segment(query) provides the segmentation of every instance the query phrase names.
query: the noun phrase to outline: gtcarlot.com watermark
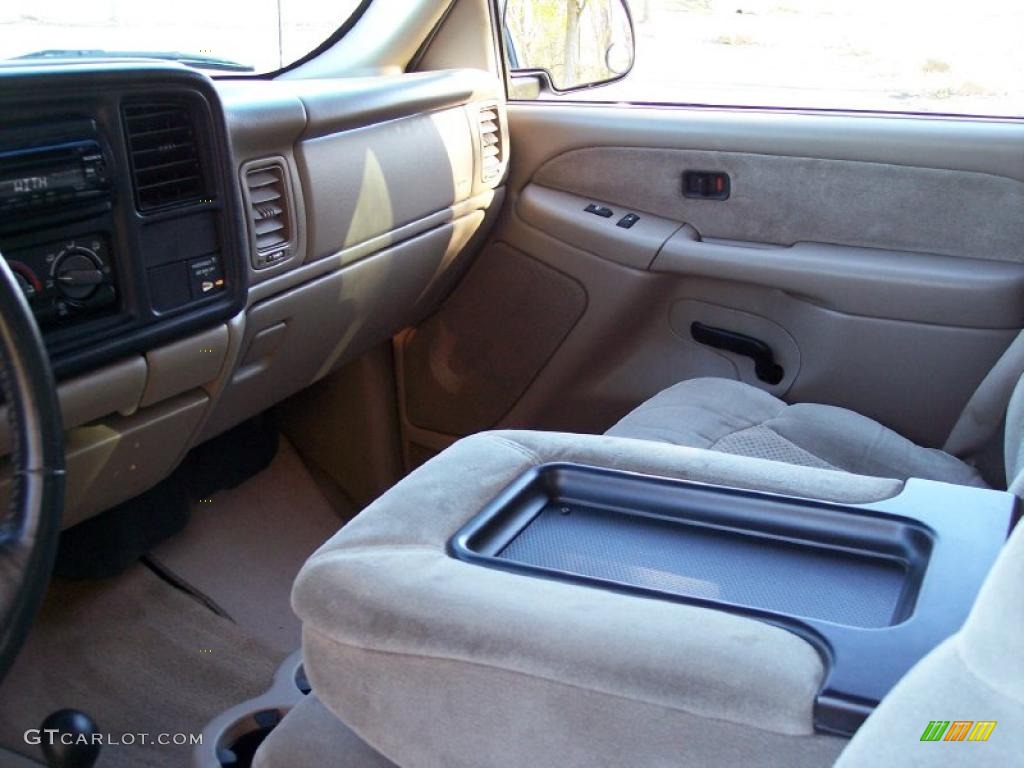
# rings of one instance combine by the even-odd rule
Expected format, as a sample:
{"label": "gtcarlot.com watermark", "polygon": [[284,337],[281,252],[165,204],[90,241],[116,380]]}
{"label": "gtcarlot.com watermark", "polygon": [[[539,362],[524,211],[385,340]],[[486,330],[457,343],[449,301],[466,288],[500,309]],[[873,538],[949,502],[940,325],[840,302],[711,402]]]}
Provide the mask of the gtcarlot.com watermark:
{"label": "gtcarlot.com watermark", "polygon": [[202,744],[202,734],[180,733],[163,733],[153,734],[148,732],[113,734],[108,733],[74,734],[54,729],[30,729],[25,732],[24,737],[26,743],[35,746],[44,744],[69,746],[74,745],[129,746],[151,745],[170,746],[194,746]]}

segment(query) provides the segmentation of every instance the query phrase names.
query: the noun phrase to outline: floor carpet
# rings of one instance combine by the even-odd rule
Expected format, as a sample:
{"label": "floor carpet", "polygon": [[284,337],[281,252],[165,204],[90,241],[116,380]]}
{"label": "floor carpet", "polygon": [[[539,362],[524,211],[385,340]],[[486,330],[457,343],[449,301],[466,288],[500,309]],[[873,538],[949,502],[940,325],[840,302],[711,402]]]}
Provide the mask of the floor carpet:
{"label": "floor carpet", "polygon": [[[98,581],[55,581],[18,660],[0,689],[0,744],[7,749],[34,757],[40,752],[24,742],[25,729],[37,728],[47,714],[64,707],[79,708],[91,715],[105,734],[127,734],[198,733],[214,715],[233,705],[265,691],[281,658],[277,651],[167,582],[139,563],[117,578]],[[192,746],[121,744],[104,747],[97,768],[187,766]]]}
{"label": "floor carpet", "polygon": [[[353,510],[335,510],[290,444],[284,438],[270,467],[234,488],[193,504],[191,519],[183,532],[159,545],[147,558],[171,583],[140,562],[114,579],[86,581],[55,580],[19,659],[0,688],[0,768],[13,763],[12,751],[40,760],[39,748],[25,744],[24,733],[57,709],[73,706],[89,713],[105,734],[198,734],[217,713],[266,691],[280,662],[300,645],[300,625],[290,608],[290,587],[305,558],[336,531]],[[105,746],[97,768],[169,768],[189,765],[192,747],[136,743]]]}
{"label": "floor carpet", "polygon": [[291,610],[290,593],[296,575],[308,556],[341,527],[343,520],[325,496],[289,442],[281,438],[279,450],[270,466],[238,487],[216,493],[210,499],[194,503],[190,521],[183,532],[163,542],[150,555],[152,560],[210,599],[238,625],[280,652],[281,659],[300,646],[300,623]]}

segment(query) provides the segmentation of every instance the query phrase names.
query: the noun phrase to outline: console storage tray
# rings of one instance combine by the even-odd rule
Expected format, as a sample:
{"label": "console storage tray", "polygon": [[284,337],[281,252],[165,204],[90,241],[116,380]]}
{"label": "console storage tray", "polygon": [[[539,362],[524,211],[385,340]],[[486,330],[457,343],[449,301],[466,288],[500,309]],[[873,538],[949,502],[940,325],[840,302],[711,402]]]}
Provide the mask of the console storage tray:
{"label": "console storage tray", "polygon": [[[913,480],[897,499],[865,506],[848,506],[752,492],[573,464],[546,464],[523,474],[455,535],[450,544],[451,554],[466,561],[532,575],[731,611],[775,623],[799,634],[817,647],[830,671],[816,706],[817,724],[826,732],[851,733],[879,699],[918,658],[959,627],[1006,532],[1012,505],[1005,495]],[[942,510],[942,493],[954,507],[963,491],[974,491],[977,510]],[[944,538],[958,542],[956,547],[938,552],[937,543]]]}

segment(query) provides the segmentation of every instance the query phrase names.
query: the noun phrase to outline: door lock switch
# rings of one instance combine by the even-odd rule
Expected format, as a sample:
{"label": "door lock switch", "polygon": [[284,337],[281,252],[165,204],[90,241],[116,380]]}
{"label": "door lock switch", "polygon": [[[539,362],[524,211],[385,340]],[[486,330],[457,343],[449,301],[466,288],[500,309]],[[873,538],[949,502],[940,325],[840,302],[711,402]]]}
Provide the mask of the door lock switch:
{"label": "door lock switch", "polygon": [[610,218],[615,214],[610,208],[594,203],[590,203],[584,208],[585,212],[591,213],[604,218]]}
{"label": "door lock switch", "polygon": [[632,228],[634,224],[638,222],[640,218],[636,213],[628,213],[619,220],[616,225],[621,228],[628,229]]}
{"label": "door lock switch", "polygon": [[685,197],[712,200],[727,200],[730,195],[730,178],[728,174],[720,172],[686,171],[683,175],[682,192]]}

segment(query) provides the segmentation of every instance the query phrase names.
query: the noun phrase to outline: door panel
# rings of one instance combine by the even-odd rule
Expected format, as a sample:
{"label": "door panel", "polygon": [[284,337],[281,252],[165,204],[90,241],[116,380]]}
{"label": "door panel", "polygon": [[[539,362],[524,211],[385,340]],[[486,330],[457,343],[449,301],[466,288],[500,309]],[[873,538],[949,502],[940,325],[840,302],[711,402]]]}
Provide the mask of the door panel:
{"label": "door panel", "polygon": [[[532,177],[535,183],[588,197],[594,197],[690,224],[704,237],[786,245],[807,241],[1007,261],[1021,261],[1024,238],[1024,182],[977,172],[884,163],[731,152],[622,147],[572,149],[545,162]],[[721,171],[731,177],[731,196],[725,201],[687,198],[680,193],[683,170]]]}
{"label": "door panel", "polygon": [[[836,310],[873,317],[969,327],[1006,328],[1024,325],[1024,263],[799,241],[786,246],[701,236],[692,224],[634,212],[640,207],[624,207],[601,197],[585,197],[530,183],[519,195],[516,213],[523,221],[571,245],[627,266],[683,276],[704,276],[777,288]],[[606,218],[587,212],[586,207],[597,204],[611,212]],[[639,216],[629,229],[619,226],[623,216]]]}
{"label": "door panel", "polygon": [[409,422],[420,428],[454,434],[467,434],[486,429],[499,421],[520,398],[586,310],[587,296],[580,283],[502,243],[492,244],[477,260],[443,310],[407,334],[401,371],[417,384],[406,392],[405,403]]}
{"label": "door panel", "polygon": [[[530,361],[530,384],[486,426],[515,426],[599,432],[655,391],[686,378],[709,375],[741,379],[793,402],[821,402],[857,409],[925,445],[940,446],[974,389],[1024,323],[1024,125],[1015,122],[759,113],[742,111],[529,104],[509,108],[512,161],[506,212],[483,258],[509,247],[575,281],[586,295],[585,310],[547,359]],[[688,329],[696,321],[759,338],[770,345],[786,373],[777,385],[758,380],[751,359],[695,343]],[[399,344],[399,359],[416,354],[419,372],[402,380],[406,392],[429,379],[431,370],[461,370],[460,388],[485,374],[456,349],[424,348],[413,333]],[[456,319],[451,305],[493,307],[508,284],[484,288],[466,281],[435,319],[471,333],[472,319]],[[681,179],[686,170],[726,172],[731,178],[731,196],[725,201],[684,198]],[[439,447],[466,426],[436,413],[428,399],[418,402],[419,444]],[[513,352],[518,339],[512,324],[490,323],[488,344]],[[641,216],[632,229],[616,226],[626,212]],[[611,217],[583,211],[590,202],[610,208]],[[552,299],[530,292],[543,307]],[[535,308],[520,306],[527,319]]]}

